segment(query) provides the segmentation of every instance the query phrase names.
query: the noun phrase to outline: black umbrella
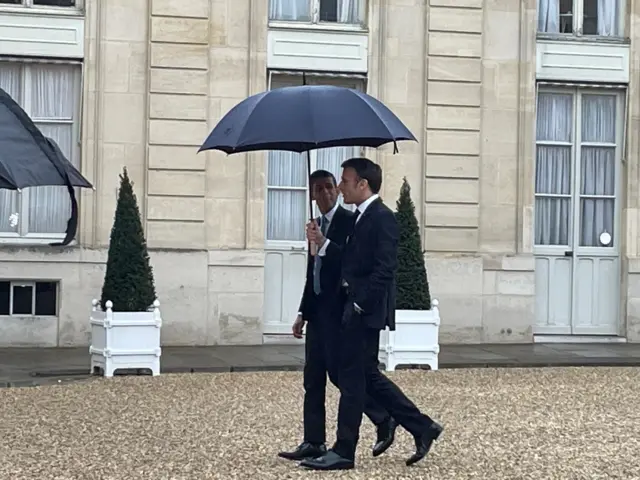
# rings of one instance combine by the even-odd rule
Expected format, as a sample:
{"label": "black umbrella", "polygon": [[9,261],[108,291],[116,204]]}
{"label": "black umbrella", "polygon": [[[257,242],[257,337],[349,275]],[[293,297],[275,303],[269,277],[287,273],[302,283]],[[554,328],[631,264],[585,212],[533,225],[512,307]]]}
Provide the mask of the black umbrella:
{"label": "black umbrella", "polygon": [[68,245],[74,237],[77,229],[77,203],[74,187],[92,188],[91,183],[86,180],[64,155],[55,141],[43,135],[23,109],[4,90],[0,89],[0,188],[7,189],[19,189],[40,186],[66,186],[70,195],[72,210],[71,217],[68,222],[65,239],[60,243],[55,243],[51,245]]}
{"label": "black umbrella", "polygon": [[[375,98],[357,90],[334,86],[315,85],[305,86],[279,88],[249,97],[230,110],[218,123],[199,150],[219,150],[229,154],[261,150],[276,150],[298,152],[307,152],[307,162],[310,175],[310,150],[330,147],[353,146],[377,147],[394,142],[394,154],[397,150],[396,142],[400,140],[418,141],[414,136],[389,108]],[[309,201],[310,216],[313,217],[311,191]]]}

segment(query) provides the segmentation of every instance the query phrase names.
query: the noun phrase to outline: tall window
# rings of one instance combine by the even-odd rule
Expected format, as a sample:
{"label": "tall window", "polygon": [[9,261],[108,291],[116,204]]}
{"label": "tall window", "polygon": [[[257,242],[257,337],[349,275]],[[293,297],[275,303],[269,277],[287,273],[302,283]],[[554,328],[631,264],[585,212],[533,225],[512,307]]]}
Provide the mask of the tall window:
{"label": "tall window", "polygon": [[573,35],[582,36],[594,36],[619,37],[623,36],[622,14],[623,0],[538,0],[538,29],[540,33]]}
{"label": "tall window", "polygon": [[0,0],[0,5],[20,5],[28,7],[80,7],[80,0]]}
{"label": "tall window", "polygon": [[[307,163],[306,154],[273,151],[268,153],[267,184],[267,229],[266,236],[268,241],[304,241],[305,235],[304,230],[309,214],[307,185],[308,181]],[[360,155],[360,147],[338,147],[315,150],[311,152],[311,170],[323,169],[333,173],[338,183],[340,179],[342,162],[349,158]],[[350,88],[363,88],[362,80],[356,79],[331,79],[318,77],[309,79],[308,84],[331,84],[344,86]],[[302,84],[301,76],[273,75],[271,82],[271,89]]]}
{"label": "tall window", "polygon": [[324,23],[362,25],[365,23],[365,8],[366,4],[365,0],[269,0],[269,19],[277,21],[291,22]]}
{"label": "tall window", "polygon": [[[68,159],[77,167],[79,166],[78,125],[80,69],[74,65],[34,63],[0,62],[0,87],[8,93],[19,103],[45,136],[53,139]],[[50,186],[24,189],[20,192],[0,189],[0,238],[54,239],[63,237],[71,211],[70,199],[66,187]],[[17,217],[17,222],[9,220]]]}
{"label": "tall window", "polygon": [[537,132],[535,191],[535,244],[548,246],[613,247],[615,235],[616,174],[619,145],[618,135],[620,95],[596,90],[577,90],[541,91],[538,96],[537,107]]}

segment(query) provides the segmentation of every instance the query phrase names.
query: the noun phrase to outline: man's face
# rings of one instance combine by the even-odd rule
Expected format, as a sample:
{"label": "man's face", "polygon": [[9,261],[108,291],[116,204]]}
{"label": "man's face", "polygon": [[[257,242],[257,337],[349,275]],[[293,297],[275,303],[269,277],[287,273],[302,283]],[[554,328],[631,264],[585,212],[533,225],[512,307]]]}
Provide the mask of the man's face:
{"label": "man's face", "polygon": [[358,176],[354,168],[344,168],[339,186],[340,191],[342,194],[344,203],[349,204],[359,203],[362,197],[364,188],[363,181]]}
{"label": "man's face", "polygon": [[337,188],[332,178],[319,178],[314,180],[312,187],[312,198],[316,203],[322,214],[328,213],[335,206],[339,193]]}

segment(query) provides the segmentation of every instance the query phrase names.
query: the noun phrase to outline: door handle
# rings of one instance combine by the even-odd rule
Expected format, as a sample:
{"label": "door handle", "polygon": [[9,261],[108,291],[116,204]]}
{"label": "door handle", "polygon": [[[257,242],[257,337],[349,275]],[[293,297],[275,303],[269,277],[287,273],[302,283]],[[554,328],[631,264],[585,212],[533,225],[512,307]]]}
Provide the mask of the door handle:
{"label": "door handle", "polygon": [[573,251],[565,251],[564,254],[565,257],[573,257]]}

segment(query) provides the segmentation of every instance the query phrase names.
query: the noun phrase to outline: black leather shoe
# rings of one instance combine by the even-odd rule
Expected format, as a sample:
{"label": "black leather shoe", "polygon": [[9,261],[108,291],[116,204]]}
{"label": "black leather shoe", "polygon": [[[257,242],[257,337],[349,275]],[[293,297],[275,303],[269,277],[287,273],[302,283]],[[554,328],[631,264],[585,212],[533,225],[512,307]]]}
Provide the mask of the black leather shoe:
{"label": "black leather shoe", "polygon": [[414,464],[423,459],[429,451],[433,443],[443,433],[443,427],[434,422],[420,437],[415,437],[416,451],[410,458],[406,460],[406,465],[409,466]]}
{"label": "black leather shoe", "polygon": [[392,417],[387,421],[377,427],[377,440],[372,450],[373,456],[376,457],[381,455],[389,449],[393,443],[395,438],[395,432],[397,427],[397,423]]}
{"label": "black leather shoe", "polygon": [[354,461],[342,457],[330,449],[325,455],[314,459],[307,459],[301,462],[300,466],[310,469],[327,471],[332,470],[349,470],[354,468]]}
{"label": "black leather shoe", "polygon": [[323,444],[313,444],[308,442],[304,442],[293,451],[291,452],[281,452],[277,455],[280,457],[288,460],[299,461],[310,458],[315,458],[323,456],[327,453],[327,447]]}

